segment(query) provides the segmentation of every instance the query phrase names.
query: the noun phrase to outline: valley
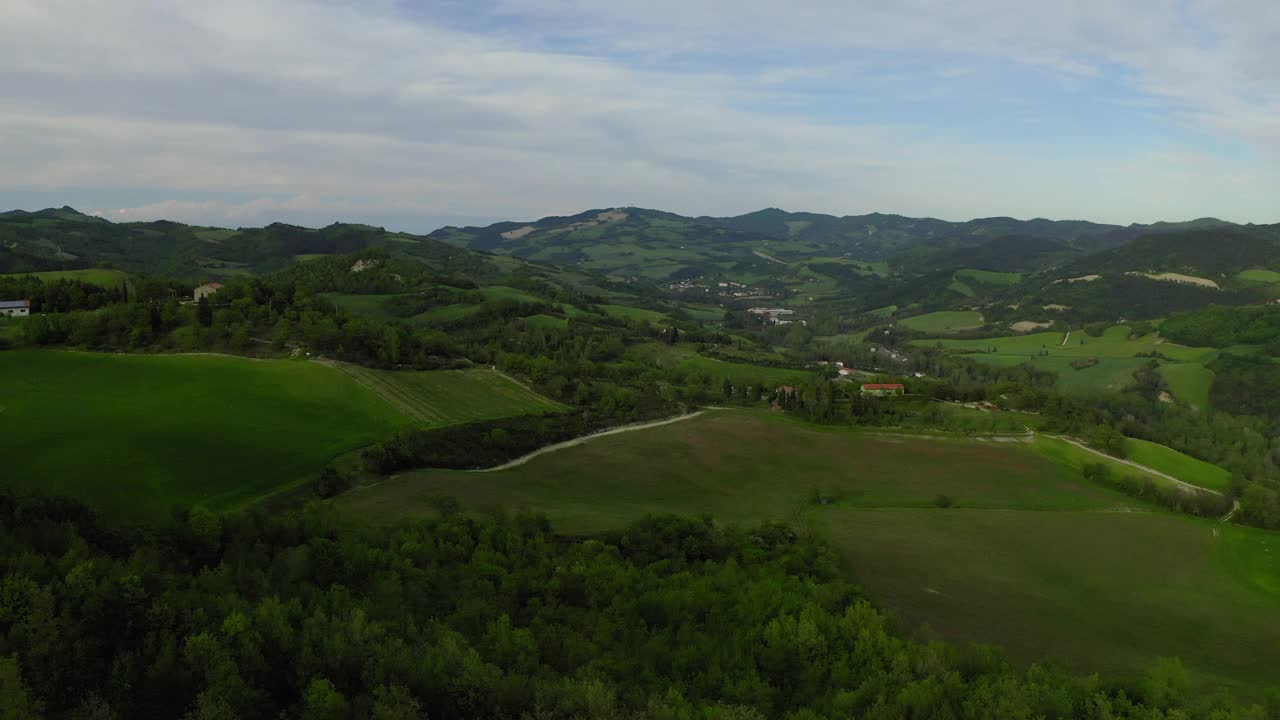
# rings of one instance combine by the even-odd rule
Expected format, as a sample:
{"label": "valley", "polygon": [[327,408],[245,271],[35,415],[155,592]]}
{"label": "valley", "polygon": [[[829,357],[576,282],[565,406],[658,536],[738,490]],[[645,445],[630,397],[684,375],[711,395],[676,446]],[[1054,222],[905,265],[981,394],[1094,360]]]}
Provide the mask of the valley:
{"label": "valley", "polygon": [[[484,540],[462,539],[459,523],[543,528],[548,543],[628,548],[628,537],[663,538],[651,571],[697,533],[779,537],[807,559],[788,561],[871,603],[886,625],[909,646],[1007,658],[1007,672],[1105,676],[1106,691],[1146,698],[1153,674],[1174,673],[1192,695],[1222,693],[1248,703],[1267,696],[1280,633],[1280,561],[1272,553],[1280,526],[1280,345],[1275,228],[1211,222],[1153,228],[996,219],[959,223],[885,216],[839,217],[772,211],[735,218],[692,218],[636,208],[613,208],[567,217],[412,235],[356,225],[224,229],[93,221],[68,209],[0,215],[0,228],[39,229],[75,258],[48,256],[42,243],[0,245],[0,294],[30,299],[32,316],[0,319],[0,487],[18,505],[48,496],[78,503],[107,522],[174,532],[174,548],[209,558],[233,541],[216,529],[286,523],[269,542],[315,531],[307,551],[282,550],[270,583],[346,577],[370,603],[357,536],[411,558],[429,543],[441,557],[473,558],[447,572],[481,572]],[[1235,249],[1232,264],[1194,249],[1206,235]],[[464,610],[450,626],[473,634]],[[427,532],[407,545],[388,538]],[[533,610],[511,606],[510,623]]]}

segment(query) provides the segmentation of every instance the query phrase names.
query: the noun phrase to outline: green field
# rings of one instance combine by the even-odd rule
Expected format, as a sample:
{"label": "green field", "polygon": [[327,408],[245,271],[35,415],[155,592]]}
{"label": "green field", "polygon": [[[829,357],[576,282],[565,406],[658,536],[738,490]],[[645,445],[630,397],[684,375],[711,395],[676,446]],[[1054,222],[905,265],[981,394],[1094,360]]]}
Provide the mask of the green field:
{"label": "green field", "polygon": [[[1128,326],[1121,325],[1108,328],[1097,337],[1081,332],[1042,332],[982,339],[930,339],[914,341],[916,346],[941,348],[964,353],[975,361],[996,365],[1011,366],[1027,362],[1040,369],[1058,373],[1058,391],[1076,395],[1118,390],[1131,383],[1133,373],[1150,360],[1136,355],[1157,353],[1174,361],[1162,364],[1160,372],[1165,376],[1175,397],[1197,407],[1208,407],[1208,385],[1213,377],[1202,365],[1219,352],[1211,348],[1189,347],[1167,342],[1156,333],[1131,338]],[[1098,363],[1077,369],[1073,363],[1095,358]]]}
{"label": "green field", "polygon": [[974,269],[962,269],[955,272],[954,277],[961,280],[969,280],[984,284],[1006,286],[1015,285],[1021,281],[1022,277],[1021,273],[1013,272],[1002,272]]}
{"label": "green field", "polygon": [[66,279],[79,281],[103,287],[115,289],[120,287],[128,278],[128,274],[120,270],[95,268],[95,269],[52,271],[29,273],[13,273],[0,275],[0,277],[22,277],[31,276],[46,282]]}
{"label": "green field", "polygon": [[384,304],[387,300],[398,296],[394,294],[358,294],[336,293],[325,293],[320,295],[343,310],[352,314],[378,320],[389,321],[396,318],[386,311]]}
{"label": "green field", "polygon": [[1175,399],[1185,402],[1192,407],[1199,409],[1210,409],[1210,390],[1215,374],[1200,363],[1169,363],[1161,366],[1159,370]]}
{"label": "green field", "polygon": [[984,323],[982,315],[976,311],[940,311],[911,317],[901,321],[903,325],[911,329],[927,333],[946,333],[981,327]]}
{"label": "green field", "polygon": [[565,318],[561,318],[540,314],[527,317],[523,319],[526,326],[532,328],[560,330],[566,329],[569,321]]}
{"label": "green field", "polygon": [[732,362],[699,355],[691,346],[685,345],[672,346],[664,343],[649,343],[629,348],[628,353],[631,358],[668,370],[678,369],[704,376],[717,384],[727,377],[733,385],[758,382],[764,382],[775,385],[793,383],[812,379],[815,371],[811,370],[769,367],[743,362]]}
{"label": "green field", "polygon": [[1159,471],[1166,473],[1191,484],[1221,492],[1228,489],[1231,477],[1230,472],[1217,466],[1200,460],[1162,445],[1134,438],[1128,438],[1124,447],[1128,459]]}
{"label": "green field", "polygon": [[1236,279],[1248,283],[1271,284],[1280,283],[1280,272],[1263,269],[1250,269],[1239,272],[1235,277]]}
{"label": "green field", "polygon": [[[711,513],[722,522],[746,524],[775,519],[814,529],[841,552],[854,579],[908,631],[921,636],[994,643],[1022,661],[1050,657],[1072,668],[1137,676],[1159,656],[1180,656],[1199,687],[1220,684],[1250,693],[1269,680],[1280,657],[1280,569],[1270,552],[1280,544],[1280,535],[1165,513],[1085,480],[1074,465],[1056,461],[1036,444],[915,437],[812,427],[762,413],[723,411],[663,427],[612,436],[542,456],[514,469],[492,473],[420,470],[341,498],[339,506],[362,517],[390,518],[432,513],[432,498],[450,494],[471,508],[500,506],[546,512],[556,527],[569,533],[603,531],[652,512]],[[955,508],[936,507],[939,493],[954,499]],[[811,504],[814,490],[833,504]]]}
{"label": "green field", "polygon": [[959,279],[954,277],[952,281],[948,286],[948,289],[966,297],[973,297],[977,294],[971,287]]}
{"label": "green field", "polygon": [[421,371],[394,371],[373,369],[344,363],[338,366],[360,385],[382,397],[420,426],[439,426],[480,420],[561,411],[566,407],[538,394],[503,373],[488,369]]}
{"label": "green field", "polygon": [[143,356],[45,351],[13,351],[0,354],[0,482],[74,495],[112,513],[159,516],[178,503],[226,510],[243,506],[313,477],[332,456],[387,438],[411,420],[335,368],[302,361],[259,361],[223,356]]}
{"label": "green field", "polygon": [[651,310],[622,305],[610,304],[596,306],[608,316],[622,318],[651,322],[668,322],[664,313]]}
{"label": "green field", "polygon": [[987,352],[995,347],[995,354],[1034,357],[1046,349],[1051,355],[1075,358],[1131,358],[1140,353],[1157,353],[1181,362],[1202,362],[1212,358],[1216,351],[1211,348],[1194,348],[1167,342],[1156,333],[1131,338],[1129,326],[1119,325],[1107,329],[1097,337],[1073,330],[1064,345],[1064,332],[1041,332],[1022,335],[979,339],[934,339],[915,341],[919,345],[932,347],[938,346],[949,350],[963,352]]}

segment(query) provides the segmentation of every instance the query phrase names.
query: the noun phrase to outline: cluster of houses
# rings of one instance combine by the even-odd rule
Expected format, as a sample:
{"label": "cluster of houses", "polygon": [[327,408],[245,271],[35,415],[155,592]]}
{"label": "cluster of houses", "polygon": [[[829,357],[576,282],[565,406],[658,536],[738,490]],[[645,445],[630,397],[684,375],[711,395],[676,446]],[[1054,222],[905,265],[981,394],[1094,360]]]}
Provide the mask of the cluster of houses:
{"label": "cluster of houses", "polygon": [[[31,304],[30,300],[0,300],[0,317],[26,317],[30,316]],[[210,282],[195,288],[193,295],[194,302],[211,296],[223,287],[222,283]]]}
{"label": "cluster of houses", "polygon": [[718,296],[725,298],[744,299],[766,299],[772,296],[763,289],[750,287],[742,283],[730,281],[719,281],[713,284],[709,284],[699,279],[687,279],[667,284],[668,289],[677,292],[686,292],[699,291],[709,294],[714,292]]}
{"label": "cluster of houses", "polygon": [[753,307],[748,310],[750,314],[758,316],[767,324],[774,324],[781,325],[790,324],[795,321],[786,318],[795,314],[795,310],[780,308]]}

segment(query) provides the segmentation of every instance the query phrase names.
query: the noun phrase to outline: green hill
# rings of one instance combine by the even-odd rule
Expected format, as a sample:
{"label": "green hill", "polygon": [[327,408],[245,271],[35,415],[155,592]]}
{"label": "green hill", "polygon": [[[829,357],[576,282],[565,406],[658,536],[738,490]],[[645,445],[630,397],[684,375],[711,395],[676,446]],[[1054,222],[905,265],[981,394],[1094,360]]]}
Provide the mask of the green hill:
{"label": "green hill", "polygon": [[1275,534],[1200,520],[1163,512],[1084,480],[1076,466],[1058,460],[1056,443],[987,442],[951,437],[919,437],[808,426],[762,413],[719,412],[671,425],[601,438],[535,458],[522,466],[491,473],[433,470],[407,473],[342,498],[339,504],[354,516],[388,520],[435,513],[439,496],[454,496],[467,507],[539,510],[571,534],[607,531],[654,512],[710,513],[726,523],[751,524],[777,519],[830,539],[849,571],[876,601],[899,616],[905,629],[922,637],[996,643],[1024,661],[1050,658],[1074,668],[1092,668],[1135,678],[1159,656],[1179,656],[1199,683],[1254,690],[1270,680],[1268,658],[1280,659],[1280,629],[1270,620],[1280,608],[1280,571],[1257,562],[1275,541]]}

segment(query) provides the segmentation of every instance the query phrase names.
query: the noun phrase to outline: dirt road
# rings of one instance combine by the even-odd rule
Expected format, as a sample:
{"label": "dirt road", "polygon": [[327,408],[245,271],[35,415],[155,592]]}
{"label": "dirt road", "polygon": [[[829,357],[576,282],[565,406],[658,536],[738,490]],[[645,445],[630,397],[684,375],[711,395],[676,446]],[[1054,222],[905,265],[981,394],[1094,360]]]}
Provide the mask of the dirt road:
{"label": "dirt road", "polygon": [[570,447],[580,445],[590,440],[606,436],[657,427],[691,419],[704,414],[706,410],[701,410],[692,413],[657,421],[620,426],[544,447],[498,466],[467,471],[471,472],[494,472],[513,468],[524,464],[537,456]]}

